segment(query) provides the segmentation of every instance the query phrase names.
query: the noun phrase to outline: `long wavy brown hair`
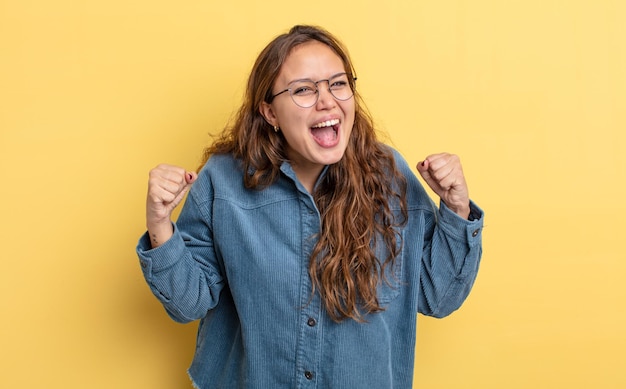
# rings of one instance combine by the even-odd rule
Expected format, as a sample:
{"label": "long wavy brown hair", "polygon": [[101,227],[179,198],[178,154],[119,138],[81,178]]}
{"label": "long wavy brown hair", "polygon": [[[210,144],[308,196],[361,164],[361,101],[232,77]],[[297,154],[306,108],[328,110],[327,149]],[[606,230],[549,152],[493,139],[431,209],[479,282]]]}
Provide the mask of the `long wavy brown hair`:
{"label": "long wavy brown hair", "polygon": [[[286,141],[280,132],[276,132],[260,113],[261,102],[270,103],[273,86],[283,63],[295,46],[315,40],[327,45],[340,57],[352,83],[355,101],[355,119],[348,146],[342,160],[328,167],[326,174],[314,190],[313,196],[321,215],[321,231],[310,259],[309,273],[313,283],[313,293],[318,290],[330,317],[337,322],[347,318],[364,322],[366,314],[383,311],[377,292],[381,286],[392,287],[389,275],[403,243],[398,229],[406,222],[406,180],[397,170],[391,150],[377,139],[373,121],[354,85],[355,72],[347,51],[338,40],[322,28],[311,26],[294,26],[289,32],[278,36],[259,54],[249,77],[243,103],[232,121],[209,147],[205,148],[201,166],[214,154],[229,153],[242,161],[242,170],[253,174],[244,174],[244,183],[247,188],[261,190],[276,181],[279,177],[281,164],[288,160],[286,153]],[[384,258],[377,258],[376,251],[387,253]]]}

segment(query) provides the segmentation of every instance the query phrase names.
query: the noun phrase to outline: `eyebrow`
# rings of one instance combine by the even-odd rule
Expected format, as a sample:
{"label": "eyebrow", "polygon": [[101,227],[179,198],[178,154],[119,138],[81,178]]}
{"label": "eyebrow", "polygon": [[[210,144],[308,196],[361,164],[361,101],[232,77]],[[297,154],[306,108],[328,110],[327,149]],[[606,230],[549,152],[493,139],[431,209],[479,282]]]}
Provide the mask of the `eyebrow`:
{"label": "eyebrow", "polygon": [[[303,78],[301,79],[296,79],[291,81],[286,85],[290,85],[297,82],[309,81],[314,83],[317,82],[309,78]],[[347,75],[347,72],[341,72],[330,76],[328,79],[321,79],[324,80],[329,80],[342,75]],[[320,81],[322,80],[317,80]]]}

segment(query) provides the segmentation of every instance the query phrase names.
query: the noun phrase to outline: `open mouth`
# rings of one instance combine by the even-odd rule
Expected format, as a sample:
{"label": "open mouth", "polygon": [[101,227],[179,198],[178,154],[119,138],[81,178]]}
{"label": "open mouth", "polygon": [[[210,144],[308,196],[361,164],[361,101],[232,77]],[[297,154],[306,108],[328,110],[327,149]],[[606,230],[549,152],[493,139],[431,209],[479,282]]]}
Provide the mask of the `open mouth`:
{"label": "open mouth", "polygon": [[311,127],[311,133],[313,137],[320,146],[325,147],[331,147],[337,144],[338,140],[338,132],[340,123],[339,119],[332,119],[317,124]]}

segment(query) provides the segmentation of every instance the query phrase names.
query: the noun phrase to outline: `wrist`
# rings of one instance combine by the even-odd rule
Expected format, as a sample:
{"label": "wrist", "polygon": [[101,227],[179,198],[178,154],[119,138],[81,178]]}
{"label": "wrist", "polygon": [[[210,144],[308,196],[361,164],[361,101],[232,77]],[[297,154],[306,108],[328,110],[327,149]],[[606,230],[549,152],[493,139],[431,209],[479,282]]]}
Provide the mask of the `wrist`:
{"label": "wrist", "polygon": [[456,214],[460,217],[465,220],[468,220],[470,216],[471,210],[469,202],[467,204],[461,205],[453,205],[453,206],[446,204],[450,210]]}
{"label": "wrist", "polygon": [[167,220],[163,222],[148,222],[147,225],[148,233],[152,247],[153,248],[157,248],[163,244],[173,236],[174,231],[173,226],[170,220]]}

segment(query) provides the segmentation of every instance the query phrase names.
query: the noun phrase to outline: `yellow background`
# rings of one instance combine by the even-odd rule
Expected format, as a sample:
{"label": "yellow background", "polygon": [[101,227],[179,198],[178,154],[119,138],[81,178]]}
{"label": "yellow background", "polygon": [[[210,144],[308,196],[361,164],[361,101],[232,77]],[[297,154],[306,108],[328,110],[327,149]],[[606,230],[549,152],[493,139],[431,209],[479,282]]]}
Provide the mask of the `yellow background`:
{"label": "yellow background", "polygon": [[321,24],[339,36],[349,47],[358,72],[358,85],[381,129],[413,165],[429,153],[446,150],[462,156],[472,198],[487,211],[482,269],[473,292],[460,311],[443,320],[420,317],[416,353],[415,383],[423,388],[626,388],[626,301],[624,240],[626,209],[626,3],[619,0],[421,0],[296,2],[292,1],[0,0],[0,257],[0,388],[189,388],[185,371],[193,352],[196,324],[180,325],[170,321],[143,281],[133,248],[144,227],[144,201],[148,170],[161,161],[195,168],[209,133],[219,131],[239,103],[245,79],[257,54],[270,39],[297,23]]}

